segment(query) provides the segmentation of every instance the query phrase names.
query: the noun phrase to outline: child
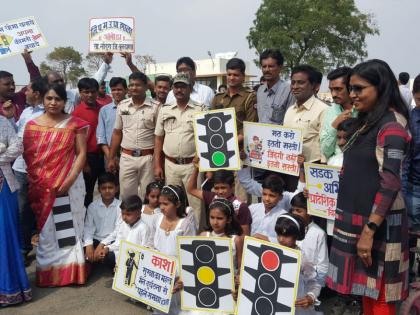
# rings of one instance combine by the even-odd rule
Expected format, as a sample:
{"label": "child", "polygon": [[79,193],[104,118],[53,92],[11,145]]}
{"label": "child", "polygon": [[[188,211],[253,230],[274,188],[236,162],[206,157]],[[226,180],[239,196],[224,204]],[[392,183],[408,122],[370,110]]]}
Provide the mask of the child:
{"label": "child", "polygon": [[120,212],[120,201],[115,198],[118,188],[118,184],[117,179],[113,173],[102,173],[98,179],[98,189],[101,196],[92,202],[88,207],[84,225],[84,243],[86,260],[92,262],[92,263],[98,260],[98,256],[99,250],[95,251],[100,242],[107,237],[114,231]]}
{"label": "child", "polygon": [[[295,314],[317,314],[313,306],[320,303],[317,299],[320,293],[321,287],[316,280],[316,273],[313,262],[305,256],[305,252],[302,252],[301,267],[299,278],[297,298],[295,303],[296,309]],[[279,216],[276,222],[275,229],[277,236],[277,242],[281,245],[294,249],[300,249],[297,244],[297,241],[303,240],[305,236],[305,231],[306,227],[305,223],[301,217],[293,214],[286,214]]]}
{"label": "child", "polygon": [[356,119],[357,118],[349,118],[349,119],[342,121],[337,127],[337,133],[336,138],[337,136],[336,145],[337,143],[336,149],[333,155],[328,159],[327,164],[333,166],[342,167],[343,162],[343,158],[344,158],[342,150],[345,145],[347,142],[347,138],[351,129],[352,124],[353,124]]}
{"label": "child", "polygon": [[326,233],[314,222],[313,222],[311,217],[307,211],[307,200],[302,192],[292,198],[291,203],[292,208],[290,213],[301,217],[304,221],[307,228],[305,237],[303,241],[297,241],[297,245],[301,248],[306,258],[313,262],[317,275],[316,279],[322,288],[325,284],[325,278],[327,274],[329,262],[327,244]]}
{"label": "child", "polygon": [[[242,186],[247,192],[249,194],[254,195],[258,197],[262,197],[262,184],[253,179],[251,175],[251,167],[244,167],[238,171],[237,174],[239,181]],[[294,192],[284,191],[281,198],[279,206],[287,211],[290,209],[290,201],[296,193],[302,192],[306,185],[305,182],[305,176],[303,168],[304,159],[304,155],[298,155],[298,162],[300,169],[298,186]],[[246,155],[241,153],[241,159],[245,159]],[[278,174],[273,172],[272,172],[272,174]]]}
{"label": "child", "polygon": [[[194,216],[194,212],[192,208],[186,206],[186,194],[182,187],[173,185],[167,185],[162,188],[159,200],[161,212],[158,216],[156,223],[154,237],[154,247],[157,251],[170,256],[177,257],[177,236],[192,236],[196,235],[196,226]],[[179,314],[180,310],[180,297],[178,292],[182,286],[181,281],[176,281],[173,290],[174,294],[171,301],[170,309],[168,314],[173,315]],[[157,310],[154,310],[153,314],[165,314]]]}
{"label": "child", "polygon": [[237,219],[234,213],[234,208],[232,203],[226,199],[221,198],[219,199],[215,199],[209,206],[208,220],[210,225],[209,230],[201,233],[202,236],[228,237],[232,239],[232,253],[234,260],[235,271],[239,269],[241,264],[243,243],[242,228]]}
{"label": "child", "polygon": [[141,210],[142,215],[142,219],[148,226],[150,230],[154,229],[156,225],[156,221],[158,218],[158,214],[161,212],[159,206],[159,198],[161,190],[163,185],[159,182],[152,182],[147,185],[146,190],[144,202],[143,206]]}
{"label": "child", "polygon": [[251,216],[252,214],[251,234],[255,237],[259,237],[268,241],[270,237],[275,238],[276,236],[274,228],[277,218],[281,215],[287,213],[280,201],[282,200],[284,188],[284,183],[281,177],[275,174],[271,174],[265,178],[262,187],[262,203],[254,204],[250,205]]}
{"label": "child", "polygon": [[219,170],[213,173],[212,180],[214,184],[212,192],[199,189],[197,189],[197,178],[199,173],[198,168],[198,160],[196,157],[194,161],[195,168],[189,179],[187,187],[188,193],[204,201],[206,212],[206,218],[208,218],[208,208],[211,202],[218,198],[223,198],[229,200],[234,205],[235,213],[245,235],[249,235],[250,231],[251,218],[250,211],[246,203],[240,201],[234,194],[234,173],[231,171],[223,170]]}
{"label": "child", "polygon": [[115,242],[111,243],[113,239],[113,234],[103,240],[98,247],[99,249],[99,258],[105,262],[109,266],[113,269],[115,266],[121,241],[125,240],[145,247],[151,247],[153,234],[145,223],[141,219],[142,200],[136,195],[132,195],[123,200],[120,207],[121,209],[121,216],[122,222],[116,226],[114,232],[115,238]]}

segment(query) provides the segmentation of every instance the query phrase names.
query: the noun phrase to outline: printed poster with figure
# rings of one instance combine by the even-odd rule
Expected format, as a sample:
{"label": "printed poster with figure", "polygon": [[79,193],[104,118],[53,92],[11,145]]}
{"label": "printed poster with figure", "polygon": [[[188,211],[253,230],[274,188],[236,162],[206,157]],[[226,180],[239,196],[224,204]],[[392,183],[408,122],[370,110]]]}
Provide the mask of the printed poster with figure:
{"label": "printed poster with figure", "polygon": [[171,301],[176,269],[176,259],[162,254],[158,252],[126,241],[122,241],[120,246],[116,272],[114,276],[113,289],[123,294],[140,301],[150,306],[168,314]]}
{"label": "printed poster with figure", "polygon": [[306,187],[308,190],[308,214],[332,220],[334,221],[339,187],[339,178],[340,168],[331,166],[311,163],[304,163],[306,182]]}
{"label": "printed poster with figure", "polygon": [[257,168],[265,169],[295,176],[299,176],[299,166],[297,161],[298,155],[302,153],[303,141],[303,137],[302,130],[297,128],[290,128],[286,126],[249,122],[244,122],[244,149],[247,156],[244,162],[244,164]]}
{"label": "printed poster with figure", "polygon": [[235,305],[232,294],[234,287],[234,278],[232,250],[232,239],[225,237],[210,237],[200,236],[186,237],[178,237],[178,246],[180,274],[184,287],[181,293],[181,308],[184,310],[195,310],[209,312],[214,312],[232,314],[235,310]]}
{"label": "printed poster with figure", "polygon": [[[26,49],[31,51],[46,47],[48,46],[46,39],[36,22],[34,16],[28,17],[0,23],[0,59],[23,52]],[[2,9],[6,9],[4,5]]]}
{"label": "printed poster with figure", "polygon": [[99,53],[112,52],[116,53],[121,52],[129,52],[133,53],[135,50],[135,22],[133,17],[107,17],[103,18],[91,18],[89,25],[89,53]]}
{"label": "printed poster with figure", "polygon": [[266,314],[294,314],[298,287],[301,261],[301,252],[278,244],[265,241],[246,236],[244,243],[242,261],[240,275],[240,284],[238,295],[237,314],[243,315]]}

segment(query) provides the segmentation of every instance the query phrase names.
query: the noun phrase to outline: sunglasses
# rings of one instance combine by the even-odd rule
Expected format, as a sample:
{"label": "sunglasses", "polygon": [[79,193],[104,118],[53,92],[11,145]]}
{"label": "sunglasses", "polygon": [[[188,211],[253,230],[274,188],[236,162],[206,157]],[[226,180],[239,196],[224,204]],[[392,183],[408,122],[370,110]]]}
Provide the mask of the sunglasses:
{"label": "sunglasses", "polygon": [[371,86],[371,85],[366,86],[354,85],[349,85],[348,88],[349,93],[353,92],[353,93],[357,94],[361,94],[363,90]]}

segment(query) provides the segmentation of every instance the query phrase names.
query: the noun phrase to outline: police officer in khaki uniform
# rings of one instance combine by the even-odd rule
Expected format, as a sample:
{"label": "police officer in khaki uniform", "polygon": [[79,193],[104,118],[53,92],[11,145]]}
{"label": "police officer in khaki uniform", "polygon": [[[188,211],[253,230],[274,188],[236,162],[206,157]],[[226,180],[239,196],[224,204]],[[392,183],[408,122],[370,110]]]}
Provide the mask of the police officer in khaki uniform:
{"label": "police officer in khaki uniform", "polygon": [[[212,109],[223,108],[235,108],[239,145],[242,146],[243,136],[243,121],[258,122],[257,111],[255,107],[256,101],[256,94],[254,90],[249,88],[245,88],[243,85],[245,78],[245,71],[246,67],[244,61],[238,58],[232,58],[226,63],[227,79],[227,91],[223,93],[219,93],[213,98]],[[240,199],[245,202],[247,201],[247,193],[242,187],[237,179],[235,177],[235,195]]]}
{"label": "police officer in khaki uniform", "polygon": [[243,87],[243,85],[245,78],[245,64],[240,58],[231,58],[226,65],[227,77],[227,85],[228,87],[226,92],[216,94],[212,103],[212,109],[223,108],[235,108],[237,123],[238,134],[243,134],[243,121],[258,122],[257,112],[255,107],[256,101],[256,94],[252,89]]}
{"label": "police officer in khaki uniform", "polygon": [[131,98],[121,101],[117,108],[116,119],[111,141],[110,156],[109,155],[108,167],[111,172],[115,172],[118,166],[117,158],[117,151],[121,145],[121,156],[119,164],[120,196],[123,199],[131,195],[138,195],[143,199],[145,194],[145,190],[147,185],[154,180],[153,167],[154,141],[154,131],[159,110],[159,103],[146,95],[148,79],[146,75],[140,72],[134,72],[129,77],[129,90]]}
{"label": "police officer in khaki uniform", "polygon": [[[194,170],[193,159],[196,153],[195,146],[193,122],[194,114],[205,109],[204,105],[196,103],[189,98],[192,91],[192,86],[189,74],[184,72],[180,72],[173,78],[173,92],[176,99],[176,103],[163,105],[160,109],[155,130],[155,167],[154,171],[156,180],[161,180],[165,178],[167,184],[179,185],[185,188],[190,176]],[[201,207],[201,201],[197,198],[188,194],[189,205],[194,209],[195,217],[197,226],[203,222]]]}

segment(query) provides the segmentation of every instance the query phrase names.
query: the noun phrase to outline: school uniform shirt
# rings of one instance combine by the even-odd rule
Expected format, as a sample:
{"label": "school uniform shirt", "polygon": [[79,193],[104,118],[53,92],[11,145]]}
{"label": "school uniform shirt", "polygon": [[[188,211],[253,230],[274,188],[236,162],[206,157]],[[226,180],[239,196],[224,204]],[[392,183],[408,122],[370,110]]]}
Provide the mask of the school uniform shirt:
{"label": "school uniform shirt", "polygon": [[110,235],[114,230],[116,226],[121,211],[120,206],[121,201],[115,198],[114,200],[108,207],[103,203],[102,198],[99,197],[90,204],[88,208],[84,226],[84,246],[92,245],[94,239],[100,241],[101,241]]}
{"label": "school uniform shirt", "polygon": [[[251,176],[251,168],[247,167],[243,167],[245,168],[240,169],[237,173],[238,178],[241,185],[246,191],[249,194],[254,195],[258,197],[262,197],[262,184],[254,180]],[[283,198],[279,201],[278,206],[288,211],[291,207],[290,203],[293,197],[297,194],[303,191],[307,184],[299,181],[297,188],[294,192],[284,191],[283,194]]]}
{"label": "school uniform shirt", "polygon": [[[142,246],[147,247],[151,247],[153,243],[153,235],[150,231],[147,225],[140,219],[136,223],[131,226],[123,221],[118,225],[116,227],[116,235],[115,242],[109,244],[109,238],[104,239],[101,243],[108,244],[104,246],[109,249],[110,252],[114,252],[116,259],[118,258],[118,253],[121,241],[126,241]],[[112,238],[112,233],[109,237]]]}
{"label": "school uniform shirt", "polygon": [[302,250],[307,260],[313,264],[317,273],[316,280],[322,288],[325,284],[325,280],[328,270],[329,263],[328,254],[326,234],[316,223],[312,222],[308,225],[306,234],[304,240],[295,242]]}
{"label": "school uniform shirt", "polygon": [[253,204],[249,206],[252,218],[251,231],[251,235],[258,233],[264,235],[268,237],[277,237],[275,230],[275,225],[278,217],[283,214],[288,213],[279,203],[272,209],[267,213],[265,213],[265,208],[263,203],[259,203],[257,204]]}
{"label": "school uniform shirt", "polygon": [[[236,196],[232,195],[226,199],[231,202],[233,205],[234,211],[240,225],[251,225],[252,221],[252,219],[250,211],[247,204],[243,202],[240,201]],[[215,192],[203,191],[203,200],[205,205],[206,211],[206,219],[208,223],[209,204],[210,205],[215,199],[219,199]]]}

